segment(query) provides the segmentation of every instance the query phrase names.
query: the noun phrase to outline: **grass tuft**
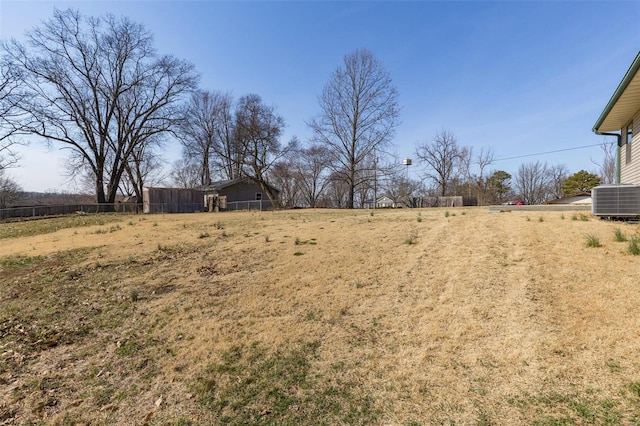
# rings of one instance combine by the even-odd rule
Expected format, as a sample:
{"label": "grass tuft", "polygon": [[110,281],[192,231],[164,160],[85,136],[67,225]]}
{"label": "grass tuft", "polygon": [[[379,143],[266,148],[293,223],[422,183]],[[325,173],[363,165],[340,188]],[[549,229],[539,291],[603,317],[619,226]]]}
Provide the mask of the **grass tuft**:
{"label": "grass tuft", "polygon": [[404,243],[408,245],[412,245],[415,244],[416,241],[418,236],[418,233],[416,229],[412,229],[412,230],[409,236],[405,239]]}
{"label": "grass tuft", "polygon": [[590,235],[585,236],[587,248],[588,247],[594,248],[601,247],[601,244],[599,238],[595,235],[590,234]]}
{"label": "grass tuft", "polygon": [[630,254],[635,256],[640,255],[640,238],[635,237],[630,240],[628,247],[628,251]]}
{"label": "grass tuft", "polygon": [[624,242],[628,241],[628,239],[625,234],[624,234],[620,228],[616,228],[615,232],[614,233],[614,237],[615,241],[620,242]]}

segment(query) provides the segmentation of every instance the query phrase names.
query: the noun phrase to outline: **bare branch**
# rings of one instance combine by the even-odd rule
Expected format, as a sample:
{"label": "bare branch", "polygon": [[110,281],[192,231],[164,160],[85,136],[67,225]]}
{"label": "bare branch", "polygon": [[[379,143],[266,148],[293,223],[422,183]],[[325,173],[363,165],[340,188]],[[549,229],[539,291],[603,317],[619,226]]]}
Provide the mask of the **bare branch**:
{"label": "bare branch", "polygon": [[144,146],[152,142],[158,135],[171,131],[178,121],[177,104],[184,94],[194,89],[197,81],[192,65],[170,56],[157,56],[151,35],[142,25],[109,15],[99,18],[87,17],[74,10],[55,10],[53,18],[27,33],[27,45],[14,41],[4,44],[5,62],[21,72],[20,83],[27,95],[28,102],[23,102],[20,113],[27,117],[23,129],[48,141],[57,142],[70,149],[75,159],[71,164],[81,165],[83,170],[90,170],[95,180],[97,202],[113,202],[123,175],[134,156],[145,152]]}
{"label": "bare branch", "polygon": [[440,195],[447,195],[448,187],[451,180],[454,176],[458,160],[461,158],[462,151],[454,134],[447,130],[443,129],[434,137],[431,143],[426,142],[419,145],[416,149],[416,156],[427,165],[426,176],[435,182],[438,186]]}
{"label": "bare branch", "polygon": [[363,166],[367,158],[372,156],[375,150],[381,151],[389,144],[398,124],[399,108],[397,101],[398,95],[397,89],[392,85],[390,76],[382,64],[367,49],[355,51],[345,56],[343,66],[336,70],[325,87],[319,99],[321,112],[319,116],[309,121],[308,125],[314,133],[314,142],[327,147],[332,157],[331,165],[335,179],[343,180],[349,186],[347,208],[354,208],[354,195]]}

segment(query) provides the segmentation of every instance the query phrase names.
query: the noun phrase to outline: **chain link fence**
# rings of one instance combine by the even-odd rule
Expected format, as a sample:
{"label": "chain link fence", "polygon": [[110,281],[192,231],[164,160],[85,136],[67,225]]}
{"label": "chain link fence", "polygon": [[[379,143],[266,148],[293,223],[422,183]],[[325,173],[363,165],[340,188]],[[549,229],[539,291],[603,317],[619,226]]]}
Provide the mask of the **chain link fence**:
{"label": "chain link fence", "polygon": [[[143,204],[139,203],[118,203],[114,204],[80,204],[41,206],[18,207],[0,209],[0,221],[59,216],[74,214],[117,213],[128,213],[137,214],[143,212]],[[163,214],[168,213],[178,213],[201,212],[205,211],[205,206],[201,203],[181,203],[177,205],[173,203],[146,203],[151,207],[150,212]],[[255,200],[251,201],[244,201],[226,202],[225,208],[219,211],[260,211],[273,209],[272,204],[269,200]]]}
{"label": "chain link fence", "polygon": [[0,209],[0,220],[20,219],[77,214],[112,213],[112,212],[123,213],[137,213],[142,212],[142,204],[130,203],[117,203],[115,204],[108,203],[104,204],[82,204],[60,205],[40,206],[18,207]]}

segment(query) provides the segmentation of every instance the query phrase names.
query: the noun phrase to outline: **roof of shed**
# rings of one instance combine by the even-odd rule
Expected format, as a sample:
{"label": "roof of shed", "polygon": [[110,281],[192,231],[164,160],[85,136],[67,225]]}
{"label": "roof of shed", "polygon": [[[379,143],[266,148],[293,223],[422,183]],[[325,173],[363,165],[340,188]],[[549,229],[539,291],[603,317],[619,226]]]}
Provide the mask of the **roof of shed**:
{"label": "roof of shed", "polygon": [[[235,185],[241,183],[252,183],[257,184],[258,182],[253,179],[249,177],[242,177],[234,179],[212,182],[211,184],[201,187],[205,190],[214,190],[218,191]],[[278,188],[267,184],[270,188],[278,192],[281,192]]]}
{"label": "roof of shed", "polygon": [[634,60],[603,111],[597,121],[592,130],[598,134],[603,132],[620,131],[632,118],[640,109],[640,68],[640,53],[639,51]]}

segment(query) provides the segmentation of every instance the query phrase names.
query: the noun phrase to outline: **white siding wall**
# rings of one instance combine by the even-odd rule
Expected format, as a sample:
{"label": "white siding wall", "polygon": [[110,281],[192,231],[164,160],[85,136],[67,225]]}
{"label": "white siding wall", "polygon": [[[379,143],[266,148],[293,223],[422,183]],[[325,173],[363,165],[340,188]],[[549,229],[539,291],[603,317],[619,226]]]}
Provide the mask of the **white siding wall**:
{"label": "white siding wall", "polygon": [[[640,184],[640,111],[633,117],[633,138],[631,146],[632,147],[631,156],[631,162],[627,163],[626,160],[626,145],[622,145],[620,152],[620,161],[621,183],[626,184]],[[626,129],[621,129],[623,140],[626,138]]]}

